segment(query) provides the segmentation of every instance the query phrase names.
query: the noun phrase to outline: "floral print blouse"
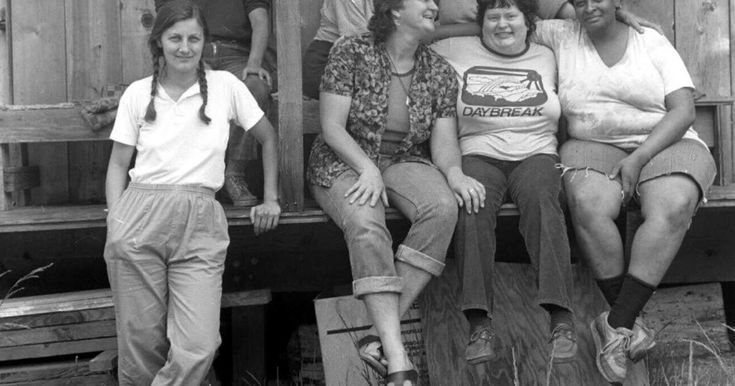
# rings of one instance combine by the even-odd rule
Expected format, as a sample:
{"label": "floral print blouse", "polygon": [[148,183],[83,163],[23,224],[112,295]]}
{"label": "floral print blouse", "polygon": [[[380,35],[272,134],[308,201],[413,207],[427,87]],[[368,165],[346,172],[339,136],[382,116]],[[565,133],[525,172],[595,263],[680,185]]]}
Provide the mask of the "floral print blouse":
{"label": "floral print blouse", "polygon": [[[331,51],[321,82],[320,91],[351,97],[351,105],[346,124],[347,131],[373,162],[377,165],[383,132],[385,132],[388,112],[388,96],[391,79],[391,65],[383,44],[375,42],[370,33],[360,36],[346,37],[337,41]],[[392,155],[396,162],[420,162],[431,164],[429,150],[429,138],[436,119],[456,116],[456,103],[458,84],[452,67],[441,57],[422,43],[416,51],[415,70],[409,91],[409,131]],[[329,188],[337,176],[350,169],[323,140],[320,134],[315,141],[310,154],[307,178],[309,183]]]}

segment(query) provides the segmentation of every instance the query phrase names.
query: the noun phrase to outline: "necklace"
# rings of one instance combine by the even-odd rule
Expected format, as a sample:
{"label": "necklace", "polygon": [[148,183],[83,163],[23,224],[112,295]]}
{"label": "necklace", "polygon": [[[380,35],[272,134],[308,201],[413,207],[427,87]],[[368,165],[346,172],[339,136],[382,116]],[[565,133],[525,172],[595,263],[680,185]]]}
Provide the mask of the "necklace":
{"label": "necklace", "polygon": [[[391,73],[391,75],[396,77],[401,87],[405,93],[406,97],[405,105],[409,106],[410,102],[410,98],[409,91],[413,78],[412,75],[407,87],[404,83],[403,78],[414,73],[416,67],[413,67],[408,71],[403,73],[399,73],[396,66],[391,57],[389,53],[386,52],[386,54],[393,70]],[[415,66],[415,60],[413,65]]]}

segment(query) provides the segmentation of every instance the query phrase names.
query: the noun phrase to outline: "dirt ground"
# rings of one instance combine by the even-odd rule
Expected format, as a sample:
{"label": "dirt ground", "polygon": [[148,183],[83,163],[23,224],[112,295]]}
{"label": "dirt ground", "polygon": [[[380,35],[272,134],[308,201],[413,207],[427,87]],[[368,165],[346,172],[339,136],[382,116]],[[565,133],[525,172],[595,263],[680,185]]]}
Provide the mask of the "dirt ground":
{"label": "dirt ground", "polygon": [[735,351],[727,339],[721,292],[719,283],[658,289],[646,308],[644,317],[648,325],[658,331],[657,345],[648,356],[648,366],[652,386],[705,386],[735,385]]}

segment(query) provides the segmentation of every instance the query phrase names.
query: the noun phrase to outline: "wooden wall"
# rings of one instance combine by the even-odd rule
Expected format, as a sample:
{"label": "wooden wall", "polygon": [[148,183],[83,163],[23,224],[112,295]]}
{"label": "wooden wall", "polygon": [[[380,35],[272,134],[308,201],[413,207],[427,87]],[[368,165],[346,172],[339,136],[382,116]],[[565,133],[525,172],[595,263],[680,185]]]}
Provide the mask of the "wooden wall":
{"label": "wooden wall", "polygon": [[[0,93],[0,102],[19,104],[49,104],[98,98],[103,86],[115,84],[125,84],[147,75],[151,66],[149,56],[146,51],[145,40],[148,30],[143,22],[151,22],[154,8],[153,0],[2,0],[9,3],[8,20],[10,67],[0,78],[1,85],[13,84],[7,96]],[[43,183],[41,187],[33,189],[31,199],[32,204],[49,204],[71,202],[100,202],[104,200],[104,178],[110,147],[109,143],[79,143],[75,144],[41,144],[18,147],[19,157],[27,157],[30,164],[39,166]],[[0,55],[7,47],[0,44]]]}
{"label": "wooden wall", "polygon": [[[106,84],[129,83],[150,73],[150,61],[145,42],[154,11],[153,0],[0,0],[0,9],[4,9],[8,20],[7,32],[0,31],[0,103],[29,104],[55,103],[94,98]],[[735,90],[735,59],[735,39],[730,38],[730,31],[735,29],[735,5],[730,1],[698,0],[626,0],[622,3],[635,13],[661,24],[666,34],[682,55],[699,90],[709,97],[729,97]],[[44,183],[28,197],[32,204],[50,204],[68,202],[101,202],[104,197],[103,183],[109,144],[48,144],[14,147],[14,159],[28,159],[30,164],[40,166]],[[321,0],[299,0],[299,17],[301,32],[301,52],[305,50],[318,26]]]}

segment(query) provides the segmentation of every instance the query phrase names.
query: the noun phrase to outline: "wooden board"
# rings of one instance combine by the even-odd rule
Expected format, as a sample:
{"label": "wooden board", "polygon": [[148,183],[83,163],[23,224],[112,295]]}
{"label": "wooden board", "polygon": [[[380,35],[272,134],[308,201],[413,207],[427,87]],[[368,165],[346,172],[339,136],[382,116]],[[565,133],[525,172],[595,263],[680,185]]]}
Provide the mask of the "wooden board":
{"label": "wooden board", "polygon": [[[67,92],[69,100],[93,100],[100,97],[104,86],[122,83],[122,68],[120,14],[119,1],[81,0],[66,0],[67,58]],[[99,143],[69,144],[69,201],[74,202],[104,202],[105,192],[104,184],[107,164],[111,148],[111,144]]]}
{"label": "wooden board", "polygon": [[[67,102],[67,88],[66,77],[58,74],[66,74],[66,46],[58,41],[65,41],[65,11],[64,0],[24,0],[11,2],[11,28],[13,68],[13,102],[20,104]],[[29,163],[41,167],[41,177],[44,182],[41,186],[32,190],[31,201],[40,204],[45,204],[66,202],[68,194],[68,169],[67,146],[63,144],[39,144],[28,148]]]}
{"label": "wooden board", "polygon": [[0,361],[18,360],[19,359],[48,357],[89,352],[97,352],[112,349],[116,349],[116,336],[109,338],[104,338],[63,342],[55,343],[38,344],[23,346],[0,348]]}
{"label": "wooden board", "polygon": [[49,142],[96,141],[106,141],[109,137],[110,130],[92,131],[90,127],[82,117],[77,109],[69,106],[42,108],[28,106],[27,109],[0,109],[0,143],[26,143]]}
{"label": "wooden board", "polygon": [[67,378],[15,383],[8,384],[5,386],[117,386],[118,383],[112,374],[89,374],[91,375],[77,376]]}
{"label": "wooden board", "polygon": [[[593,360],[594,345],[589,332],[588,323],[605,309],[604,302],[589,272],[581,266],[574,266],[574,308],[578,335],[579,351],[575,362],[563,364],[554,364],[551,372],[550,383],[546,383],[549,360],[548,331],[548,318],[543,310],[534,303],[536,285],[535,276],[529,264],[496,263],[494,324],[499,340],[499,359],[489,364],[469,367],[464,359],[464,350],[468,337],[468,326],[458,307],[456,298],[459,294],[458,273],[453,260],[449,260],[446,268],[440,279],[434,279],[425,290],[422,298],[423,324],[432,386],[477,385],[483,384],[498,385],[513,385],[517,368],[518,385],[602,385],[606,383],[599,374]],[[645,363],[641,362],[630,370],[625,384],[639,386],[648,385]]]}
{"label": "wooden board", "polygon": [[301,211],[304,207],[303,137],[302,130],[303,125],[302,110],[301,43],[300,37],[299,8],[292,6],[291,0],[274,0],[277,27],[276,31],[278,64],[279,106],[278,120],[279,148],[279,169],[281,193],[281,204],[284,211]]}
{"label": "wooden board", "polygon": [[[626,0],[621,3],[623,7],[638,16],[655,23],[659,24],[663,30],[666,37],[674,44],[675,40],[674,24],[675,26],[674,15],[675,1],[671,0]],[[682,0],[678,0],[677,3]]]}
{"label": "wooden board", "polygon": [[104,308],[113,306],[112,299],[112,292],[108,289],[100,290],[78,291],[77,292],[45,295],[19,298],[12,298],[5,301],[0,311],[0,318],[45,314],[57,312],[75,311],[93,309]]}
{"label": "wooden board", "polygon": [[[4,385],[9,384],[33,382],[47,382],[43,384],[49,384],[49,382],[55,382],[58,384],[66,380],[68,383],[70,378],[77,378],[92,375],[106,375],[90,369],[90,361],[86,360],[77,360],[75,361],[58,361],[50,363],[30,365],[20,365],[4,367],[0,367],[0,384]],[[111,385],[113,383],[104,383]],[[71,382],[66,384],[72,385]]]}
{"label": "wooden board", "polygon": [[21,348],[28,345],[45,344],[59,342],[67,342],[116,336],[116,329],[115,320],[102,321],[47,327],[42,327],[30,329],[19,329],[11,331],[3,331],[0,335],[0,349],[17,347]]}
{"label": "wooden board", "polygon": [[711,97],[732,95],[731,87],[732,81],[730,73],[731,66],[730,59],[731,53],[729,49],[731,44],[730,39],[729,2],[723,2],[704,0],[677,0],[675,12],[676,47],[683,59],[694,81],[695,88]]}
{"label": "wooden board", "polygon": [[115,320],[114,308],[110,306],[111,307],[86,310],[63,312],[57,312],[45,314],[9,317],[0,319],[0,332],[11,330],[29,328],[35,328],[47,326],[60,326],[109,320]]}
{"label": "wooden board", "polygon": [[[8,104],[12,103],[11,65],[12,62],[10,46],[10,29],[6,22],[6,30],[0,30],[0,104]],[[10,11],[8,7],[8,0],[0,0],[0,19],[7,19],[10,14]]]}
{"label": "wooden board", "polygon": [[147,45],[147,38],[151,28],[155,15],[155,7],[154,0],[119,0],[120,7],[121,45],[121,54],[124,59],[122,70],[123,83],[127,84],[152,74],[152,66],[151,55]]}

